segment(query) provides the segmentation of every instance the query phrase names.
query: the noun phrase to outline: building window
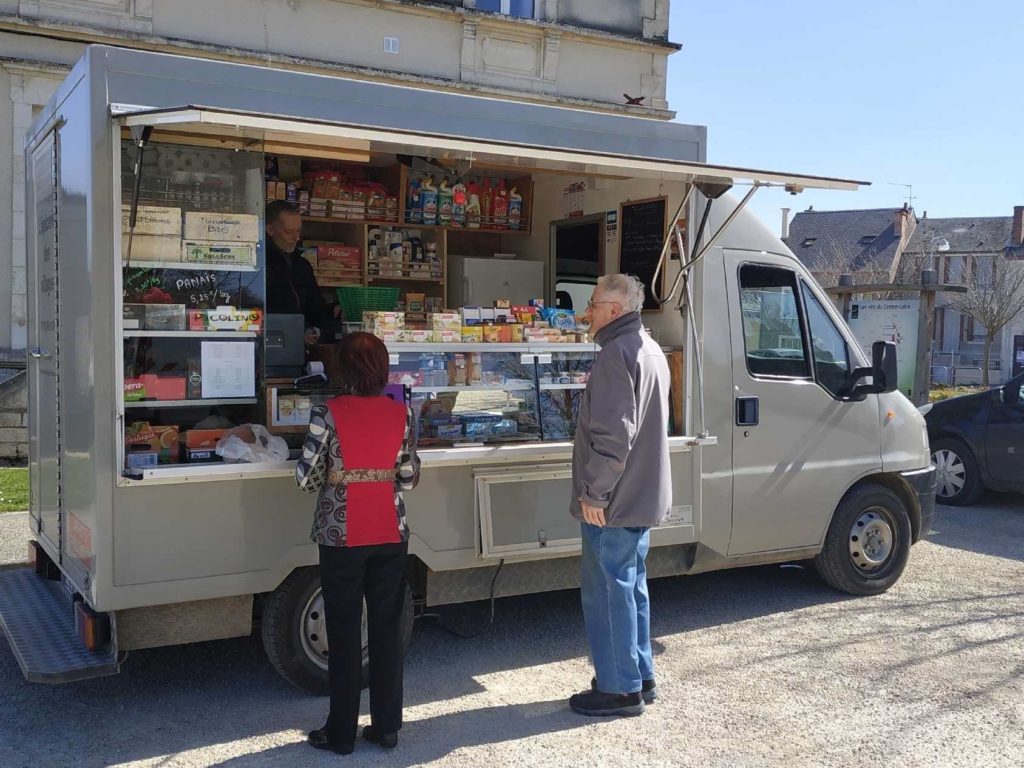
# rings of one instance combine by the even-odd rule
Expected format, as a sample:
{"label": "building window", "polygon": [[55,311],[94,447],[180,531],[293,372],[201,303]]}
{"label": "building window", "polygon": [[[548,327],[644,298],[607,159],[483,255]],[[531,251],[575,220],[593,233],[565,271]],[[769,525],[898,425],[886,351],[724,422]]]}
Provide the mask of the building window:
{"label": "building window", "polygon": [[813,237],[809,237],[804,239],[802,243],[802,247],[808,247],[814,244],[817,238]]}
{"label": "building window", "polygon": [[864,246],[872,244],[875,240],[877,236],[871,235],[866,235],[860,239],[859,243]]}
{"label": "building window", "polygon": [[534,19],[535,17],[535,0],[476,0],[476,6],[477,10],[489,12],[498,13],[509,16]]}

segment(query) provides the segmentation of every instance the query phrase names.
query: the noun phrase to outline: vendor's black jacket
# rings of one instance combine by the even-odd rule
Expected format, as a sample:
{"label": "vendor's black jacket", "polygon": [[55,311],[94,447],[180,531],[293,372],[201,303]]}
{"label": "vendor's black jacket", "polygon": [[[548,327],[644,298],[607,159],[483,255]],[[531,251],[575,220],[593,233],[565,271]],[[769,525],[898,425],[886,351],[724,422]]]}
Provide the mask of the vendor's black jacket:
{"label": "vendor's black jacket", "polygon": [[302,314],[305,318],[306,327],[320,327],[332,320],[332,314],[319,289],[312,266],[301,254],[300,248],[287,255],[268,238],[267,242],[266,277],[266,305],[268,313],[279,314]]}

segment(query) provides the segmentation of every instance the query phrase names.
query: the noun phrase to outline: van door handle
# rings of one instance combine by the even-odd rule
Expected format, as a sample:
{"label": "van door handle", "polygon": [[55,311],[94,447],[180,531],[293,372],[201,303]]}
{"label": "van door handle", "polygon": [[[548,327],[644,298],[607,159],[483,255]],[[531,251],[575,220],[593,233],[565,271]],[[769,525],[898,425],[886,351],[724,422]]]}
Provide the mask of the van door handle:
{"label": "van door handle", "polygon": [[39,347],[35,347],[30,350],[30,356],[36,359],[50,358],[53,355]]}
{"label": "van door handle", "polygon": [[756,397],[740,397],[736,399],[736,426],[756,426],[759,422],[759,399]]}

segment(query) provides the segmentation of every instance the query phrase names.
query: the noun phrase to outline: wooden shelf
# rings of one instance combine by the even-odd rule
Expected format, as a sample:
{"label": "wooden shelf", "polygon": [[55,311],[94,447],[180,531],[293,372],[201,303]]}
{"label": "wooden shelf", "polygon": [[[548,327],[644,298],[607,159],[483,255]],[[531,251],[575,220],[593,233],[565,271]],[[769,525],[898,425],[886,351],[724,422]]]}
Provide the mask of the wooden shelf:
{"label": "wooden shelf", "polygon": [[164,262],[138,261],[133,259],[130,264],[122,261],[122,268],[157,269],[211,271],[252,272],[258,271],[260,267],[253,265],[211,264],[203,264],[191,262]]}
{"label": "wooden shelf", "polygon": [[401,229],[414,229],[430,231],[464,232],[472,234],[523,235],[529,234],[529,228],[511,229],[477,228],[448,226],[396,221],[344,219],[339,218],[302,215],[302,221],[312,223],[345,225],[354,226],[393,227]]}
{"label": "wooden shelf", "polygon": [[125,338],[194,338],[257,338],[261,332],[253,331],[170,331],[130,329],[122,331]]}
{"label": "wooden shelf", "polygon": [[171,408],[225,405],[249,405],[258,403],[257,398],[220,398],[218,399],[165,400],[126,401],[123,406],[127,409],[132,408]]}
{"label": "wooden shelf", "polygon": [[421,282],[444,283],[446,278],[401,276],[381,276],[375,275],[368,278],[368,282],[394,281],[401,282]]}

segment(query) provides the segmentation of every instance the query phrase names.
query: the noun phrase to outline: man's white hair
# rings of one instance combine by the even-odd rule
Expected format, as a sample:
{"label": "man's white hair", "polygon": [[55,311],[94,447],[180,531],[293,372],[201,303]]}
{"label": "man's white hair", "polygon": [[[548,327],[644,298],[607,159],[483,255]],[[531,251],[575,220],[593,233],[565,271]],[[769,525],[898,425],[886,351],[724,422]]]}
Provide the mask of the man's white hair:
{"label": "man's white hair", "polygon": [[598,279],[597,286],[602,295],[615,297],[627,312],[640,312],[643,307],[645,296],[644,284],[635,276],[618,273],[603,276]]}

